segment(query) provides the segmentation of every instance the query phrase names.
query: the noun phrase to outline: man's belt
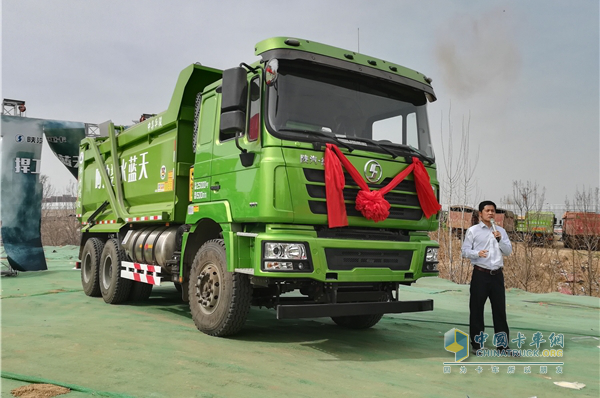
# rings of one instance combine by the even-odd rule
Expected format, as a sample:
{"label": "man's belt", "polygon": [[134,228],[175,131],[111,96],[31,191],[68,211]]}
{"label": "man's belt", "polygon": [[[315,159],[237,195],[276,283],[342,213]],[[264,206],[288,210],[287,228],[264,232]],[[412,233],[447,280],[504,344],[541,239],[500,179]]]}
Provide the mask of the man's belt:
{"label": "man's belt", "polygon": [[491,270],[475,265],[474,264],[474,269],[482,272],[490,274],[490,275],[494,275],[502,273],[502,268],[500,268],[495,270]]}

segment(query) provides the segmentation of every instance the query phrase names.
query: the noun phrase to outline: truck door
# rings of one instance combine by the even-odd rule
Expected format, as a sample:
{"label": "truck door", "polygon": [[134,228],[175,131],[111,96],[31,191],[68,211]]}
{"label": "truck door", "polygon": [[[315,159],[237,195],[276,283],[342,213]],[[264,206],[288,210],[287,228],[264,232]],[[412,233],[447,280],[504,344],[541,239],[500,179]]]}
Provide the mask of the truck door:
{"label": "truck door", "polygon": [[211,181],[212,169],[213,147],[214,143],[213,136],[216,129],[216,123],[218,115],[218,98],[215,92],[213,91],[203,95],[201,99],[201,106],[199,111],[198,128],[198,137],[196,145],[195,164],[193,172],[192,202],[207,202],[211,200]]}
{"label": "truck door", "polygon": [[248,88],[248,101],[245,114],[245,129],[241,131],[236,144],[235,132],[222,132],[218,128],[215,132],[212,164],[211,197],[213,201],[228,200],[233,210],[247,210],[249,202],[256,200],[251,192],[255,191],[257,164],[256,158],[251,164],[243,165],[240,159],[240,150],[237,145],[249,152],[256,154],[260,151],[260,83],[258,75],[251,79]]}

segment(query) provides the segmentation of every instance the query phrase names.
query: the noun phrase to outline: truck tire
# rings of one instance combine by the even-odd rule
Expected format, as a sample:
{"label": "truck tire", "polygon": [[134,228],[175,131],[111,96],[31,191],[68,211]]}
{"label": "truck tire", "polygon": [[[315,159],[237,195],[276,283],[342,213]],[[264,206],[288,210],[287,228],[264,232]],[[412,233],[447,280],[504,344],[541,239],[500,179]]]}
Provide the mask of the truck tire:
{"label": "truck tire", "polygon": [[148,300],[151,294],[154,285],[137,281],[133,281],[128,300],[134,302],[139,302]]}
{"label": "truck tire", "polygon": [[232,335],[240,331],[245,323],[250,309],[252,289],[247,275],[228,272],[225,246],[222,239],[216,239],[205,242],[195,256],[190,273],[189,288],[189,300],[192,317],[197,328],[207,335],[218,337]]}
{"label": "truck tire", "polygon": [[81,259],[81,281],[84,292],[87,296],[94,297],[100,297],[101,295],[99,283],[99,266],[104,244],[99,238],[91,238],[86,241],[83,249]]}
{"label": "truck tire", "polygon": [[331,318],[337,325],[348,328],[353,329],[366,329],[371,327],[375,325],[380,321],[384,314],[374,314],[372,315],[365,315],[347,316],[333,317]]}
{"label": "truck tire", "polygon": [[99,283],[102,296],[105,302],[109,304],[120,304],[128,299],[133,281],[120,277],[121,265],[121,261],[125,258],[125,254],[119,246],[117,239],[111,239],[106,242],[102,253],[99,271]]}

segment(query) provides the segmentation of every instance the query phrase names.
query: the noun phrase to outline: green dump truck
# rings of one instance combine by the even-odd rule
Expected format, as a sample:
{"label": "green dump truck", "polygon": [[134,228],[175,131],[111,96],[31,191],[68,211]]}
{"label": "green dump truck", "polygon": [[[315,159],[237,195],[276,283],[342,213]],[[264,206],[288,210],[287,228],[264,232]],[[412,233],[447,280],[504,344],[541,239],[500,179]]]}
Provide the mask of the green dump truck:
{"label": "green dump truck", "polygon": [[87,296],[101,296],[109,304],[149,299],[153,286],[172,282],[189,304],[196,327],[208,335],[225,336],[240,332],[252,306],[273,308],[279,319],[328,317],[341,326],[358,329],[374,326],[384,314],[433,310],[433,300],[401,301],[399,285],[409,285],[424,276],[437,276],[438,244],[427,235],[438,227],[439,189],[427,118],[426,103],[436,100],[429,77],[390,62],[306,40],[273,37],[255,45],[256,62],[221,71],[195,63],[182,70],[167,110],[125,129],[105,122],[106,137],[84,138],[80,147],[77,212],[82,224],[80,255],[82,285]]}
{"label": "green dump truck", "polygon": [[517,217],[515,229],[516,232],[522,239],[535,244],[543,245],[552,243],[554,239],[554,226],[556,222],[556,218],[553,212],[535,211],[528,211],[524,217],[521,216]]}

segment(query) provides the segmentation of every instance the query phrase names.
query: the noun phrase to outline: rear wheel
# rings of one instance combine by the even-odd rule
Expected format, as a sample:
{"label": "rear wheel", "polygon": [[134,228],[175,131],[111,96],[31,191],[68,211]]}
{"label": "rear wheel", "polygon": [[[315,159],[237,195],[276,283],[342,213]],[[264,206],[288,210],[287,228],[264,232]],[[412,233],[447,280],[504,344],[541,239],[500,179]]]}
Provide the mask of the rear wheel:
{"label": "rear wheel", "polygon": [[99,283],[99,266],[104,244],[99,238],[91,238],[87,240],[82,252],[81,275],[82,286],[85,294],[92,297],[100,297],[101,295]]}
{"label": "rear wheel", "polygon": [[179,283],[174,283],[174,285],[179,294],[182,294],[183,288],[181,284]]}
{"label": "rear wheel", "polygon": [[111,304],[120,304],[128,299],[133,281],[120,277],[121,265],[121,261],[125,258],[125,254],[119,246],[117,239],[110,239],[105,245],[101,257],[99,272],[99,283],[102,296],[105,302]]}
{"label": "rear wheel", "polygon": [[348,328],[353,329],[366,329],[371,327],[375,325],[380,321],[384,314],[375,314],[373,315],[365,315],[347,316],[333,317],[331,318],[337,325]]}
{"label": "rear wheel", "polygon": [[190,273],[189,288],[190,297],[189,302],[193,320],[199,330],[209,335],[218,337],[232,335],[240,331],[243,327],[247,318],[250,308],[252,289],[247,275],[228,272],[227,267],[225,246],[222,239],[209,240],[200,248],[193,262]]}
{"label": "rear wheel", "polygon": [[151,294],[154,285],[137,281],[133,281],[130,292],[129,296],[129,300],[135,302],[144,301],[148,300]]}

